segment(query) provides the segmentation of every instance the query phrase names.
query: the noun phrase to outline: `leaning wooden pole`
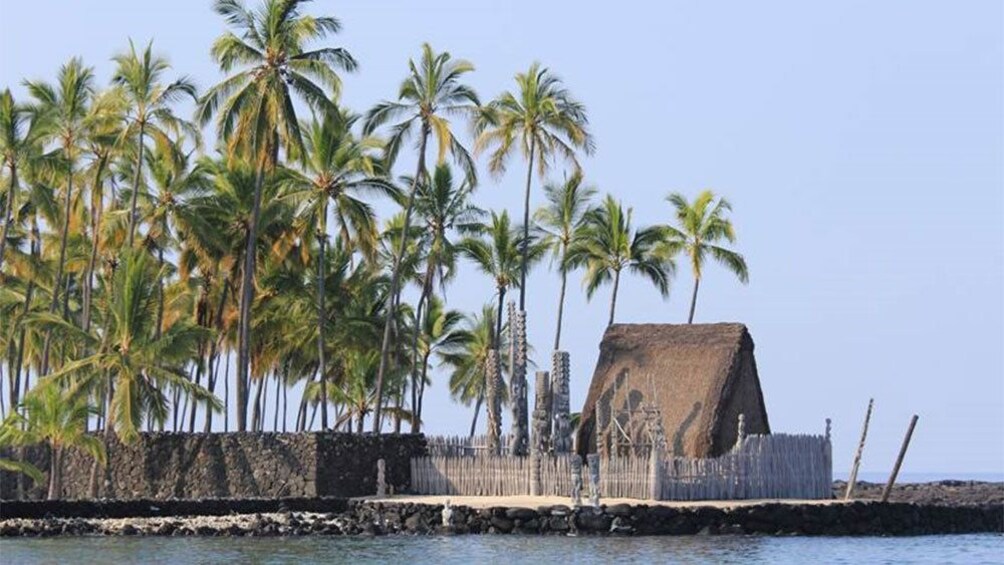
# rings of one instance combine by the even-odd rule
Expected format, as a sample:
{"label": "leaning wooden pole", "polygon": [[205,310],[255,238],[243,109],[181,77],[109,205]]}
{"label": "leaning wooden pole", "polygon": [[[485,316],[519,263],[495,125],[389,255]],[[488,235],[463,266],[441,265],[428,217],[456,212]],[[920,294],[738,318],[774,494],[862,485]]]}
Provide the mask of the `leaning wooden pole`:
{"label": "leaning wooden pole", "polygon": [[853,491],[855,487],[860,464],[865,444],[871,415],[873,408],[874,399],[872,397],[869,401],[864,422],[860,441],[856,451],[847,485],[844,499],[848,500],[852,497]]}
{"label": "leaning wooden pole", "polygon": [[890,477],[883,491],[881,499],[882,502],[887,502],[901,466],[907,450],[916,424],[918,420],[918,415],[913,415],[905,437]]}

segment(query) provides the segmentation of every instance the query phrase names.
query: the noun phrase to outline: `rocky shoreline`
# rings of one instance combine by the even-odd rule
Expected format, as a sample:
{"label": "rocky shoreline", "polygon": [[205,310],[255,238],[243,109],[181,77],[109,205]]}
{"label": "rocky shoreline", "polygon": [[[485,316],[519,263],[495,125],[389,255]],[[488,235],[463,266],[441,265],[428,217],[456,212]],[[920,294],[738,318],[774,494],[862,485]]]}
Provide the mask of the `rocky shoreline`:
{"label": "rocky shoreline", "polygon": [[[942,480],[923,483],[906,483],[894,485],[890,495],[890,501],[938,505],[956,505],[989,504],[1004,505],[1004,483],[964,480]],[[855,487],[854,500],[879,500],[885,484],[859,481]],[[846,481],[835,481],[833,486],[834,498],[842,499],[846,490]]]}
{"label": "rocky shoreline", "polygon": [[560,505],[536,508],[498,507],[476,509],[463,506],[451,506],[445,522],[443,505],[346,500],[343,512],[287,511],[208,516],[7,518],[0,521],[0,537],[44,537],[61,535],[258,536],[437,534],[632,535],[710,535],[727,534],[752,535],[915,535],[990,532],[1004,532],[1004,508],[999,505],[944,506],[901,503],[856,502],[823,504],[769,503],[721,508],[707,506],[681,507],[618,504],[609,506],[572,508]]}
{"label": "rocky shoreline", "polygon": [[[498,506],[479,509],[456,504],[446,513],[442,504],[364,500],[326,497],[268,499],[13,501],[0,502],[0,537],[39,537],[63,535],[258,536],[440,534],[629,535],[757,534],[762,535],[915,535],[989,532],[1004,532],[1004,484],[966,481],[943,481],[895,487],[889,504],[870,500],[880,496],[882,485],[859,483],[854,502],[807,503],[766,501],[761,503],[674,506],[658,504],[610,504],[599,508],[556,505],[533,508]],[[845,485],[839,481],[834,484],[834,494],[843,495]]]}

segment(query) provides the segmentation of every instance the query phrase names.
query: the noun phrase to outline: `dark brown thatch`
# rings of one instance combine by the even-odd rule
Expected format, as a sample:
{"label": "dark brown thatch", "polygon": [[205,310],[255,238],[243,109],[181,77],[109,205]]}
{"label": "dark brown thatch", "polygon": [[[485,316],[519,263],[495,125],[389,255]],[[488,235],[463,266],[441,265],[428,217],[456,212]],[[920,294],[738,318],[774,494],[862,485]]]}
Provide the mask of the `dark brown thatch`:
{"label": "dark brown thatch", "polygon": [[[648,444],[654,420],[661,422],[667,450],[671,454],[693,457],[717,456],[732,447],[737,437],[739,413],[744,414],[746,434],[769,434],[769,426],[753,353],[754,343],[745,325],[736,323],[682,325],[654,324],[617,324],[608,328],[600,346],[600,354],[581,417],[577,444],[580,455],[597,452],[606,453],[614,446],[625,450],[625,435],[636,444]],[[651,422],[646,422],[646,408],[655,408],[648,411]],[[595,416],[599,409],[599,427]]]}

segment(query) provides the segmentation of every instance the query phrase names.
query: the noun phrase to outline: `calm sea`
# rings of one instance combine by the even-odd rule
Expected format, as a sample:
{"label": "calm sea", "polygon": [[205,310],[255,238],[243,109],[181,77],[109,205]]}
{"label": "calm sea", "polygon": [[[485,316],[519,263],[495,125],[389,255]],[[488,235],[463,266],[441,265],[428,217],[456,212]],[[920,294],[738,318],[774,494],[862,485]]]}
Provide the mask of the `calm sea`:
{"label": "calm sea", "polygon": [[959,564],[1004,563],[1004,536],[988,534],[913,537],[907,538],[847,537],[833,538],[717,536],[626,538],[592,538],[501,536],[378,537],[226,538],[138,538],[102,537],[23,539],[0,539],[0,561],[5,564],[38,563],[182,564],[193,563],[351,563],[355,565],[374,563],[440,564],[445,563],[504,563],[512,565],[527,563],[573,564],[604,563],[802,563],[904,563]]}

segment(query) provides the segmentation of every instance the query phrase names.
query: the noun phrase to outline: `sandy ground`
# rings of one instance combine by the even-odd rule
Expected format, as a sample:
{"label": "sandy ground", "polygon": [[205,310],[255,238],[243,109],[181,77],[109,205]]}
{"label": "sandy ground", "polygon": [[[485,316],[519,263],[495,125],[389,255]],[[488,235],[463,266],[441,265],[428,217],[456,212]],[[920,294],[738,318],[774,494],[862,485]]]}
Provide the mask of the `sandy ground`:
{"label": "sandy ground", "polygon": [[[536,508],[542,506],[564,505],[571,506],[571,501],[568,497],[550,496],[514,496],[494,497],[460,496],[403,495],[384,497],[365,497],[360,500],[388,503],[415,503],[435,505],[444,504],[448,499],[453,506],[466,506],[474,508],[503,507],[515,507]],[[603,498],[600,503],[608,506],[623,503],[631,505],[656,505],[672,507],[704,507],[727,508],[745,506],[752,506],[768,503],[799,504],[837,504],[843,502],[834,500],[763,500],[699,501],[660,501],[620,498]],[[583,503],[589,502],[584,498]]]}

